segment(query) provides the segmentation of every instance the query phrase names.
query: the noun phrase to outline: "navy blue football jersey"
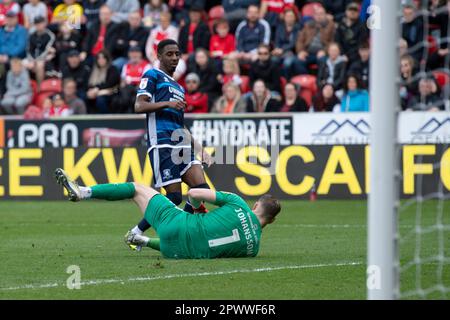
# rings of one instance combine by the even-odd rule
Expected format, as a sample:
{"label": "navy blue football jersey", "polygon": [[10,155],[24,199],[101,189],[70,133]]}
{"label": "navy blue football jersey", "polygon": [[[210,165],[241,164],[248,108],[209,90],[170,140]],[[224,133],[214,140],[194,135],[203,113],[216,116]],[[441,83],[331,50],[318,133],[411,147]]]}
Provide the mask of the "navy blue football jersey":
{"label": "navy blue football jersey", "polygon": [[[159,145],[177,145],[181,141],[173,141],[172,134],[175,130],[184,128],[184,111],[171,108],[165,108],[151,113],[147,113],[147,119],[148,147]],[[185,89],[177,83],[174,79],[161,70],[157,69],[150,69],[143,74],[136,96],[146,95],[150,98],[152,102],[171,101],[185,101]]]}

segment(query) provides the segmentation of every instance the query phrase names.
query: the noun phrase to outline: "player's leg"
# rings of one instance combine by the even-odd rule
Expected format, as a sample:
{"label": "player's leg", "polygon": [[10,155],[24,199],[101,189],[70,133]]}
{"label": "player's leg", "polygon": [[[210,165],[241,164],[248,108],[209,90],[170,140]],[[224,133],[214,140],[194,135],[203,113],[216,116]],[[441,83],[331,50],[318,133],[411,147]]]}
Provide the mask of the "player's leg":
{"label": "player's leg", "polygon": [[[148,152],[154,175],[155,188],[165,187],[166,193],[166,197],[177,206],[182,202],[181,184],[181,180],[179,176],[179,170],[172,160],[173,148],[154,148]],[[133,230],[140,234],[141,234],[150,228],[150,224],[143,218]]]}
{"label": "player's leg", "polygon": [[107,184],[103,184],[95,185],[90,187],[80,186],[68,176],[66,172],[60,168],[55,169],[55,176],[57,183],[63,186],[67,190],[68,194],[69,200],[74,202],[92,198],[112,201],[128,199],[132,199],[135,195],[135,187],[133,183]]}
{"label": "player's leg", "polygon": [[[184,182],[192,189],[197,188],[201,188],[210,189],[209,185],[206,182],[203,169],[201,164],[196,163],[190,166],[187,170],[182,177],[183,182]],[[186,204],[183,210],[191,213],[196,212],[207,212],[203,204],[198,208],[194,209],[189,201],[186,201]]]}

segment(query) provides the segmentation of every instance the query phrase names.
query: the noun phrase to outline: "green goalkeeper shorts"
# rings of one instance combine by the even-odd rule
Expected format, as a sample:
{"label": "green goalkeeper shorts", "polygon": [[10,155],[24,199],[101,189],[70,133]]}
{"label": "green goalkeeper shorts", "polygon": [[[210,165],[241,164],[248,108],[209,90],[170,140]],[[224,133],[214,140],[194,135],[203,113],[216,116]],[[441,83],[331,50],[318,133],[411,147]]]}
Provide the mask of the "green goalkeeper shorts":
{"label": "green goalkeeper shorts", "polygon": [[190,214],[180,209],[167,198],[160,194],[156,194],[148,203],[145,213],[145,218],[150,225],[155,229],[160,239],[160,251],[166,258],[176,258],[180,259],[185,258],[190,258],[191,256],[186,237],[186,229]]}

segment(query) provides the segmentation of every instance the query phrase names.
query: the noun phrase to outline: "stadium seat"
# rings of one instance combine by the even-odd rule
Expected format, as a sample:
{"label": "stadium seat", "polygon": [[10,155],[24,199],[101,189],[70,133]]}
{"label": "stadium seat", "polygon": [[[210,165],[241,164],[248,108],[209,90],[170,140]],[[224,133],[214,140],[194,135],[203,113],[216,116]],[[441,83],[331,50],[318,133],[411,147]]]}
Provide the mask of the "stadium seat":
{"label": "stadium seat", "polygon": [[249,76],[242,75],[240,76],[242,83],[241,81],[240,87],[241,93],[246,93],[251,91],[250,84],[250,80]]}
{"label": "stadium seat", "polygon": [[35,104],[38,108],[42,109],[43,107],[44,102],[47,98],[52,96],[55,92],[40,92],[37,96],[35,100]]}
{"label": "stadium seat", "polygon": [[315,10],[318,7],[322,7],[324,6],[320,3],[318,2],[314,2],[312,3],[308,3],[303,6],[301,12],[302,17],[307,17],[305,16],[312,17],[313,17]]}
{"label": "stadium seat", "polygon": [[438,51],[438,45],[436,40],[433,36],[429,35],[428,37],[427,35],[428,49],[428,54],[430,55]]}
{"label": "stadium seat", "polygon": [[442,89],[450,84],[450,74],[444,71],[433,71],[433,75],[435,78],[441,89]]}
{"label": "stadium seat", "polygon": [[24,113],[24,119],[29,120],[38,120],[43,118],[43,113],[42,109],[34,105],[29,105],[31,106],[28,106]]}
{"label": "stadium seat", "polygon": [[208,14],[210,22],[212,20],[215,20],[223,18],[225,13],[224,10],[223,6],[219,5],[213,7],[209,10],[209,14]]}
{"label": "stadium seat", "polygon": [[38,86],[36,81],[34,80],[30,80],[30,85],[32,90],[32,94],[33,94],[31,103],[34,104],[35,102],[35,100],[37,96],[37,92]]}
{"label": "stadium seat", "polygon": [[318,88],[317,87],[316,78],[317,80],[316,76],[310,75],[299,75],[292,78],[291,77],[291,82],[298,84],[300,87],[300,96],[310,105],[312,104],[312,100],[313,96],[317,93]]}
{"label": "stadium seat", "polygon": [[46,79],[41,83],[40,90],[41,93],[48,92],[54,93],[61,92],[62,90],[62,83],[61,79],[55,78],[49,78],[51,79]]}

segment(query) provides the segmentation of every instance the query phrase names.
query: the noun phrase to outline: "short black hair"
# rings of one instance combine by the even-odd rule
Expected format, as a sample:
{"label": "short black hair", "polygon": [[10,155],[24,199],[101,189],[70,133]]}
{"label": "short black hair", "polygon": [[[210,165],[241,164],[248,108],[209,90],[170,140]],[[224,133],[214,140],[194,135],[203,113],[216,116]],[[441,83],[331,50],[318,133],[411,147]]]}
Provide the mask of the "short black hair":
{"label": "short black hair", "polygon": [[158,54],[162,54],[164,49],[167,45],[177,45],[178,47],[178,43],[175,40],[171,39],[164,39],[158,44],[157,48],[157,52]]}
{"label": "short black hair", "polygon": [[266,194],[261,197],[260,197],[258,201],[261,205],[263,210],[263,214],[264,218],[268,220],[270,223],[276,217],[281,210],[281,205],[278,199],[277,199],[270,194]]}

